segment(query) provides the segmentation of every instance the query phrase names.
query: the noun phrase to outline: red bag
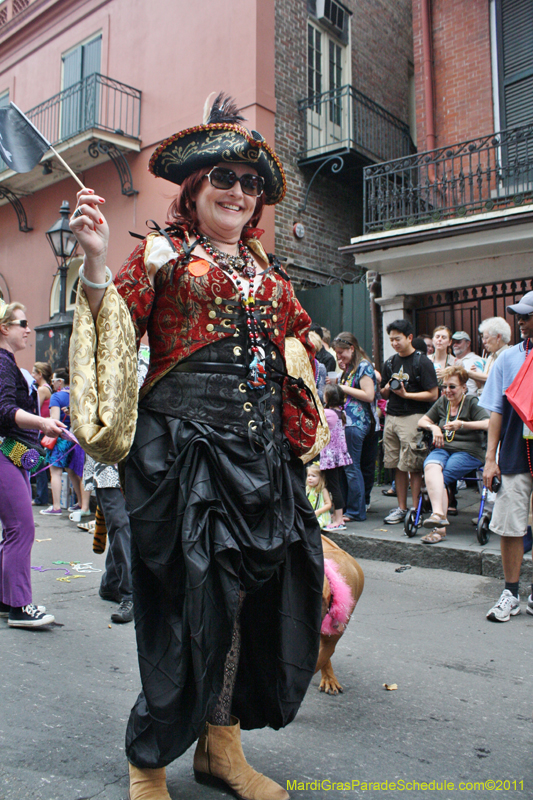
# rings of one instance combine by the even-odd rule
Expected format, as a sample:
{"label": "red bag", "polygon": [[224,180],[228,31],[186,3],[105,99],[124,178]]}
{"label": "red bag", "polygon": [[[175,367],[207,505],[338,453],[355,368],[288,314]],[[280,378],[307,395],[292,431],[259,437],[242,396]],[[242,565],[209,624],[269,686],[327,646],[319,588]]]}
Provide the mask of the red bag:
{"label": "red bag", "polygon": [[41,446],[51,451],[53,450],[57,442],[57,437],[44,436],[41,440],[40,445],[41,443]]}
{"label": "red bag", "polygon": [[525,361],[505,393],[509,402],[525,424],[533,431],[533,359],[529,354],[530,340],[528,339],[526,346],[526,356]]}

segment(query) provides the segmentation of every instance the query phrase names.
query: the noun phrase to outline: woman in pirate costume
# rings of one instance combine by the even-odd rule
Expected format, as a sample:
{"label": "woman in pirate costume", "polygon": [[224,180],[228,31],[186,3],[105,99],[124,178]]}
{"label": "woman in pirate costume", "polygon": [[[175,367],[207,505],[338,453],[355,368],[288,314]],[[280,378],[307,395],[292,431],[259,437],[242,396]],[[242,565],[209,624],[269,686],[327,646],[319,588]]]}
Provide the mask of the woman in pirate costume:
{"label": "woman in pirate costume", "polygon": [[[240,728],[283,727],[295,717],[315,668],[319,644],[323,566],[319,526],[305,495],[303,468],[282,431],[282,390],[285,336],[297,337],[311,354],[307,336],[311,320],[296,299],[287,276],[273,257],[268,258],[255,235],[263,205],[280,203],[287,189],[282,164],[260,134],[247,131],[235,106],[219,94],[205,124],[176,133],[157,148],[149,163],[150,172],[182,186],[170,210],[170,228],[150,234],[125,262],[114,283],[129,309],[138,341],[148,332],[152,362],[140,395],[136,435],[125,466],[125,489],[132,529],[132,569],[136,631],[143,690],[131,712],[126,738],[131,800],[168,799],[164,768],[199,738],[193,761],[197,780],[219,780],[244,800],[282,800],[289,796],[280,785],[253,770],[245,761],[240,742]],[[108,231],[99,196],[81,190],[71,224],[86,254],[81,279],[95,321],[111,278],[105,266]]]}

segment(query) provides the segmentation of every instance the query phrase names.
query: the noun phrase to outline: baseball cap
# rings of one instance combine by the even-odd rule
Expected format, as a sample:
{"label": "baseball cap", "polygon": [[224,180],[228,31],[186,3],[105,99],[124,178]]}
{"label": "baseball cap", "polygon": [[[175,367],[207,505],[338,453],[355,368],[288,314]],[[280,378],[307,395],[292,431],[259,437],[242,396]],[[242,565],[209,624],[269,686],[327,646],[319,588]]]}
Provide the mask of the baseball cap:
{"label": "baseball cap", "polygon": [[456,331],[452,336],[453,341],[454,340],[466,340],[471,341],[471,338],[467,332],[463,331]]}
{"label": "baseball cap", "polygon": [[533,313],[533,290],[524,295],[518,303],[507,306],[507,310],[511,313],[516,314],[527,315]]}

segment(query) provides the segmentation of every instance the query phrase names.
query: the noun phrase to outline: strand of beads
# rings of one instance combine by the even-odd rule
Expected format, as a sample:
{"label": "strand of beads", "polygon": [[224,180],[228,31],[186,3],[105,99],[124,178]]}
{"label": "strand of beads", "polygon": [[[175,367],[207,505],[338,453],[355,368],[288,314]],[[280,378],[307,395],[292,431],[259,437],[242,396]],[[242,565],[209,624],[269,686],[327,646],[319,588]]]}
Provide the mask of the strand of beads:
{"label": "strand of beads", "polygon": [[248,249],[242,240],[238,241],[239,256],[226,253],[213,246],[209,239],[204,234],[198,235],[200,244],[203,248],[220,267],[227,270],[233,270],[243,275],[251,281],[255,277],[256,271],[255,264],[250,254]]}

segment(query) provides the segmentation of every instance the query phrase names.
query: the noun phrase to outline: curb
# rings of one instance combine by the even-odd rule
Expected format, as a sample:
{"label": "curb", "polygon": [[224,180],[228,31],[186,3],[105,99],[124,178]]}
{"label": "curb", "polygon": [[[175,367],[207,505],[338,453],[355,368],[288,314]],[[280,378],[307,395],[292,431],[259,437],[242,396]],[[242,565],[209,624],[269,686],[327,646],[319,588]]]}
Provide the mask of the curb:
{"label": "curb", "polygon": [[[479,575],[504,580],[501,557],[497,554],[481,551],[477,552],[448,546],[444,548],[425,546],[418,540],[394,541],[350,533],[328,531],[327,535],[353,557],[404,564],[415,566]],[[528,553],[522,564],[520,582],[531,583],[533,579],[533,564]]]}

